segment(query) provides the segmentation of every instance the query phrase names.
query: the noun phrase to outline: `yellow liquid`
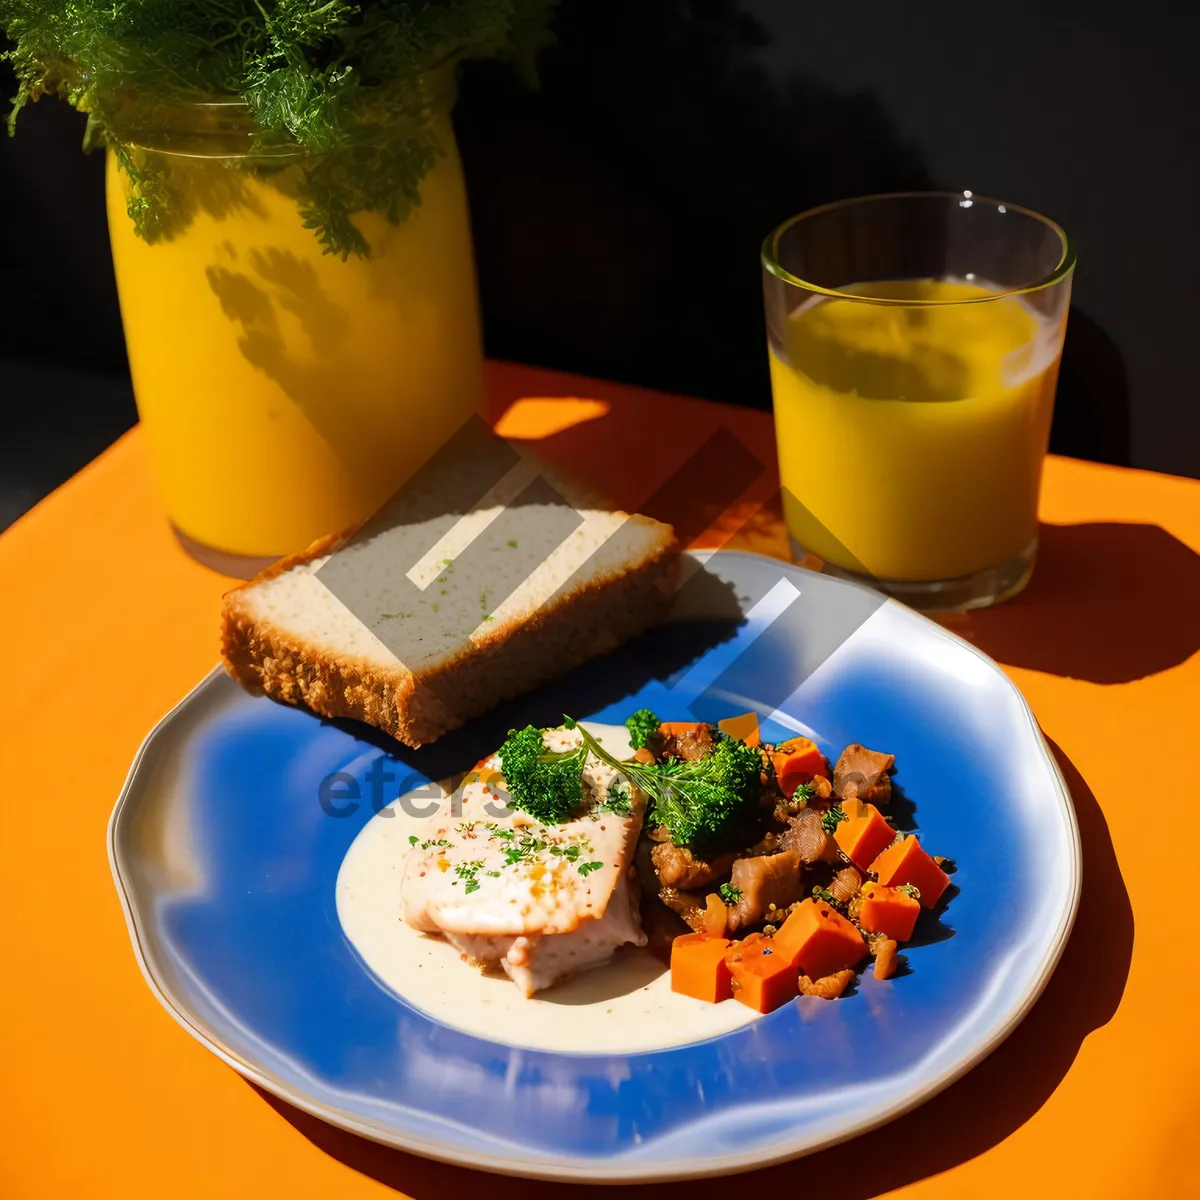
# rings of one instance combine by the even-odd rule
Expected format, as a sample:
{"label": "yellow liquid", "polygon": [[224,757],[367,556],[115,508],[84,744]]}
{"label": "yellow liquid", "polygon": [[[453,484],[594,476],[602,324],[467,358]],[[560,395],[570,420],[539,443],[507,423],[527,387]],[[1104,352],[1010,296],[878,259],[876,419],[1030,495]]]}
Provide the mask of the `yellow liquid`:
{"label": "yellow liquid", "polygon": [[213,549],[255,556],[284,554],[364,519],[482,406],[482,354],[466,195],[449,119],[434,128],[446,153],[422,183],[422,202],[399,227],[374,214],[355,219],[374,251],[370,260],[323,255],[313,232],[303,228],[294,198],[218,161],[171,158],[172,177],[186,177],[199,203],[192,222],[175,238],[148,245],[136,236],[126,212],[125,182],[110,155],[108,183],[109,224],[129,356],[140,417],[170,519],[183,533]]}
{"label": "yellow liquid", "polygon": [[[1014,296],[981,303],[926,306],[882,305],[842,299],[820,300],[793,312],[786,321],[782,347],[772,346],[770,360],[785,515],[792,538],[826,562],[885,581],[930,581],[951,579],[1001,564],[1029,548],[1037,532],[1037,501],[1042,464],[1047,445],[1062,336],[1062,322],[1046,322]],[[862,285],[843,290],[904,300],[966,301],[992,294],[975,284],[944,279]]]}

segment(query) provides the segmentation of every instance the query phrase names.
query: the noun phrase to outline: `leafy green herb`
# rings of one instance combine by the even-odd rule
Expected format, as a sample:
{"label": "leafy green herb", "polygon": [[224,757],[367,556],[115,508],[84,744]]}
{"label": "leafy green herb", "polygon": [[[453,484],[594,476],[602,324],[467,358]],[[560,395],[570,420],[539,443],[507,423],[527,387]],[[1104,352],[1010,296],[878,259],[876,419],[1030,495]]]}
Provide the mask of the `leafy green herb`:
{"label": "leafy green herb", "polygon": [[586,876],[592,872],[601,869],[604,864],[598,861],[591,861],[578,864],[578,871],[581,876]]}
{"label": "leafy green herb", "polygon": [[921,895],[919,890],[915,885],[909,884],[903,884],[897,886],[896,890],[908,896],[914,900],[919,901]]}
{"label": "leafy green herb", "polygon": [[408,840],[411,845],[417,845],[420,839],[415,835],[409,835]]}
{"label": "leafy green herb", "polygon": [[513,830],[489,822],[484,825],[488,830],[491,838],[507,841],[512,841],[516,835]]}
{"label": "leafy green herb", "polygon": [[[367,255],[370,249],[352,217],[374,211],[398,225],[420,201],[420,183],[444,151],[426,117],[435,104],[430,81],[462,58],[508,58],[532,76],[534,54],[550,40],[546,31],[554,0],[163,0],[0,0],[0,24],[14,47],[2,56],[11,62],[19,84],[9,128],[24,105],[45,95],[59,95],[89,115],[88,146],[113,143],[135,189],[128,208],[140,234],[151,240],[188,219],[188,201],[173,187],[173,169],[161,153],[137,162],[120,136],[116,98],[133,92],[148,109],[215,98],[242,100],[253,126],[255,150],[237,168],[277,181],[296,197],[302,218],[328,253]],[[301,153],[299,173],[277,171],[269,155],[294,148]]]}
{"label": "leafy green herb", "polygon": [[397,613],[384,613],[380,614],[381,619],[387,620],[390,619],[406,619],[411,617],[412,613],[406,613],[401,612]]}
{"label": "leafy green herb", "polygon": [[580,845],[574,844],[566,846],[554,845],[549,848],[551,854],[558,857],[563,857],[573,862],[579,858],[581,851]]}
{"label": "leafy green herb", "polygon": [[635,783],[650,799],[649,822],[667,828],[675,844],[703,852],[725,842],[753,813],[761,793],[761,758],[756,750],[735,739],[715,742],[711,753],[703,758],[686,761],[672,759],[664,763],[619,762],[585,729],[565,715],[564,725],[581,730],[584,748]]}
{"label": "leafy green herb", "polygon": [[420,843],[421,850],[428,850],[434,848],[446,849],[450,847],[450,842],[445,839],[438,839],[434,840],[428,840]]}
{"label": "leafy green herb", "polygon": [[817,886],[812,889],[812,896],[831,904],[836,903],[836,899],[831,891],[822,887]]}
{"label": "leafy green herb", "polygon": [[513,539],[509,539],[506,543],[507,546],[511,548],[517,548],[518,544],[517,540]]}
{"label": "leafy green herb", "polygon": [[730,883],[725,883],[720,886],[718,890],[719,897],[727,904],[731,906],[735,905],[740,901],[742,894],[741,890]]}
{"label": "leafy green herb", "polygon": [[811,783],[799,784],[788,801],[797,807],[803,807],[813,797],[815,790]]}
{"label": "leafy green herb", "polygon": [[759,752],[734,739],[719,740],[705,758],[687,761],[673,759],[664,763],[620,762],[570,716],[564,716],[564,727],[580,731],[581,745],[565,752],[546,752],[541,731],[532,726],[512,731],[499,752],[502,771],[512,803],[546,824],[567,820],[579,809],[582,799],[582,772],[589,753],[615,770],[650,797],[649,822],[668,828],[675,844],[704,852],[727,840],[754,812],[761,792]]}
{"label": "leafy green herb", "polygon": [[625,723],[630,735],[630,745],[636,750],[644,747],[659,735],[661,723],[657,717],[650,709],[641,709],[636,711],[627,718]]}
{"label": "leafy green herb", "polygon": [[834,834],[839,824],[844,821],[848,821],[849,817],[844,811],[839,803],[835,803],[821,814],[821,824],[826,833],[830,835]]}

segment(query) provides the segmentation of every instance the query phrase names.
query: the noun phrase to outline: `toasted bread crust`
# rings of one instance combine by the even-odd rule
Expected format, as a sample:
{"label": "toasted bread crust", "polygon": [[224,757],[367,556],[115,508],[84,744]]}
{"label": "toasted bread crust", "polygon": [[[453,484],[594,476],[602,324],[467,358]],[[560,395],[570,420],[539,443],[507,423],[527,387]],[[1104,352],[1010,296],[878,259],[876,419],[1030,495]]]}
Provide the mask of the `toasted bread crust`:
{"label": "toasted bread crust", "polygon": [[[245,594],[257,585],[335,551],[350,535],[324,537],[302,552],[285,558],[225,595],[222,614],[221,655],[228,673],[248,688],[327,717],[344,717],[364,721],[416,749],[494,706],[611,649],[664,619],[670,603],[679,550],[670,527],[661,526],[663,533],[643,558],[618,575],[565,589],[528,619],[508,622],[442,664],[417,676],[399,663],[391,669],[312,644],[253,614],[244,602]],[[646,518],[635,516],[632,521],[654,525]]]}

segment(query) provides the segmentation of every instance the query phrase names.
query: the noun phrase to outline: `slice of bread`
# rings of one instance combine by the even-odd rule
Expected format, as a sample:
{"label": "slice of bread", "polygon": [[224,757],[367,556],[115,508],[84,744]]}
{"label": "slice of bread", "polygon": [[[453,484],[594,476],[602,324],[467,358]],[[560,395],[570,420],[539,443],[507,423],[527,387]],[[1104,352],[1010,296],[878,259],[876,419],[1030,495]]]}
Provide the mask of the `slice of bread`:
{"label": "slice of bread", "polygon": [[228,593],[223,604],[222,656],[229,674],[249,688],[328,717],[351,717],[375,726],[415,749],[500,703],[613,648],[664,619],[673,593],[679,550],[672,528],[649,518],[601,508],[578,508],[526,489],[512,504],[485,504],[459,515],[375,520],[359,534],[326,538]]}

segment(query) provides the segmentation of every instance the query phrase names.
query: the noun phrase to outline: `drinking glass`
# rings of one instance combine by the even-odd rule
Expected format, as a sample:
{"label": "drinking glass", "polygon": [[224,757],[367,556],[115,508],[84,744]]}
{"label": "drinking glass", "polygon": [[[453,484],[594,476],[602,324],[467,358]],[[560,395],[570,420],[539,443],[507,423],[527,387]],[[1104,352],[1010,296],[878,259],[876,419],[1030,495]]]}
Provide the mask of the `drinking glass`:
{"label": "drinking glass", "polygon": [[785,520],[796,558],[814,558],[829,572],[856,578],[923,610],[954,611],[991,605],[1018,593],[1031,577],[1037,549],[1037,503],[1075,264],[1074,249],[1061,227],[1036,212],[966,192],[876,195],[830,204],[793,217],[767,236],[762,255],[769,356]]}

